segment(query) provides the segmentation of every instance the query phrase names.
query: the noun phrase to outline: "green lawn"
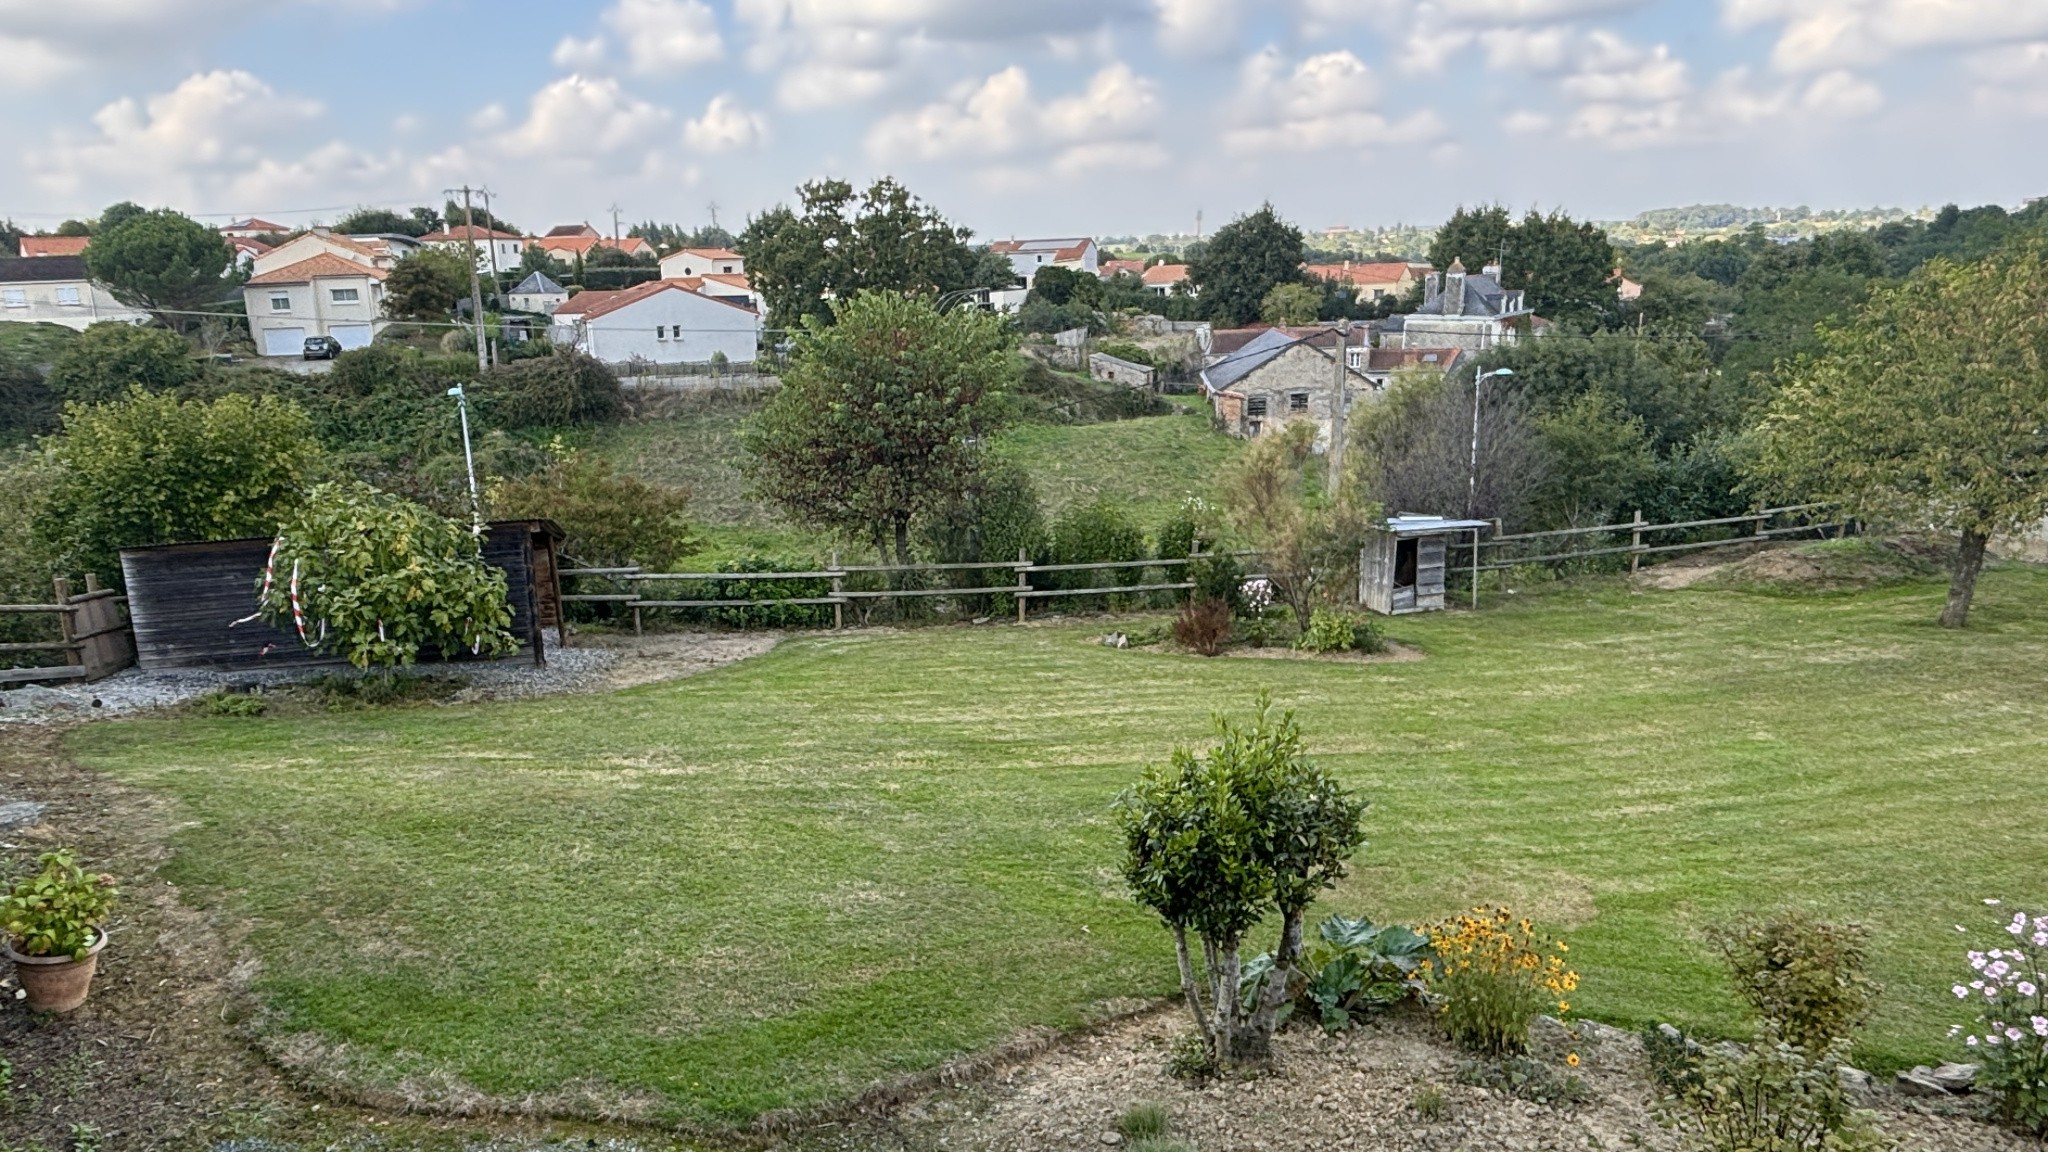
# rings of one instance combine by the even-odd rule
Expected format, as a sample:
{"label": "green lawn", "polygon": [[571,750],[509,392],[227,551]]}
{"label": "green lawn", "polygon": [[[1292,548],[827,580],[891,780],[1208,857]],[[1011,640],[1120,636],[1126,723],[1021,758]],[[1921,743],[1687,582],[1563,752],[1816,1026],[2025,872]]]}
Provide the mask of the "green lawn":
{"label": "green lawn", "polygon": [[1729,913],[1796,902],[1871,923],[1885,995],[1860,1057],[1875,1068],[1942,1055],[1960,939],[1950,925],[1985,923],[1982,897],[2047,904],[2048,571],[2003,566],[1986,575],[1968,633],[1935,629],[1941,589],[1925,583],[1852,595],[1793,597],[1721,590],[1634,594],[1614,583],[1559,587],[1482,612],[1403,618],[1391,630],[1429,658],[1381,665],[1192,657],[1102,648],[1088,622],[796,638],[768,656],[697,678],[600,697],[282,719],[158,719],[88,725],[71,738],[84,761],[178,800],[184,820],[169,873],[188,896],[246,917],[276,1029],[317,1032],[393,1073],[444,1074],[508,1095],[582,1081],[662,1097],[673,1118],[736,1123],[766,1108],[827,1101],[1039,1024],[1072,1025],[1100,1000],[1168,992],[1173,968],[1165,932],[1120,895],[1108,801],[1140,768],[1264,686],[1299,711],[1312,750],[1373,802],[1358,870],[1327,906],[1377,917],[1432,918],[1480,901],[1506,901],[1568,932],[1585,978],[1577,1008],[1624,1025],[1655,1018],[1732,1032],[1741,1025],[1703,941]]}
{"label": "green lawn", "polygon": [[1240,443],[1212,429],[1205,410],[1184,410],[1171,415],[1080,425],[1026,424],[1004,431],[995,447],[1030,471],[1049,515],[1070,505],[1105,499],[1124,505],[1148,532],[1192,495],[1213,498],[1219,470],[1236,453]]}

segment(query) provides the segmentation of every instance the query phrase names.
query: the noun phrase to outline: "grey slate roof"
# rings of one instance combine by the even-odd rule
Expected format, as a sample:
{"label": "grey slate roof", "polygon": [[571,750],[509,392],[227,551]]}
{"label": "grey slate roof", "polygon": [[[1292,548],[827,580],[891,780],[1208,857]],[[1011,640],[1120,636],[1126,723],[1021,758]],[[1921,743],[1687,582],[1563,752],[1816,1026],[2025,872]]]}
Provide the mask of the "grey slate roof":
{"label": "grey slate roof", "polygon": [[547,294],[566,294],[566,289],[551,279],[543,272],[535,271],[513,288],[510,294],[526,295]]}
{"label": "grey slate roof", "polygon": [[0,283],[18,283],[79,281],[89,279],[83,256],[44,256],[40,257],[26,257],[0,258]]}
{"label": "grey slate roof", "polygon": [[1275,328],[1266,330],[1245,344],[1236,352],[1203,370],[1202,377],[1212,391],[1226,389],[1276,357],[1299,340],[1283,330]]}
{"label": "grey slate roof", "polygon": [[[1479,274],[1466,274],[1464,281],[1464,316],[1491,317],[1502,315],[1505,290],[1491,277]],[[1444,313],[1444,295],[1448,294],[1449,285],[1446,283],[1446,291],[1415,310],[1415,314],[1440,315]]]}

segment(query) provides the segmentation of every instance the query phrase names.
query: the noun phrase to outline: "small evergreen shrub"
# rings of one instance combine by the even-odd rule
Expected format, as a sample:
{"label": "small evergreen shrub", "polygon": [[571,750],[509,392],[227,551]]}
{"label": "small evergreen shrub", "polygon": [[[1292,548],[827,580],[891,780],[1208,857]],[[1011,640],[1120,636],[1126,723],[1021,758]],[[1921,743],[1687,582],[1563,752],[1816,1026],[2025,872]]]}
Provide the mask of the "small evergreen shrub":
{"label": "small evergreen shrub", "polygon": [[1868,931],[1859,925],[1822,922],[1803,912],[1785,911],[1767,919],[1741,920],[1715,943],[1733,978],[1736,992],[1780,1038],[1813,1054],[1822,1053],[1831,1043],[1848,1037],[1869,1015],[1880,987],[1867,973]]}
{"label": "small evergreen shrub", "polygon": [[1296,642],[1296,647],[1304,651],[1321,654],[1351,650],[1355,643],[1355,620],[1350,615],[1326,608],[1316,608],[1313,613],[1309,625]]}
{"label": "small evergreen shrub", "polygon": [[1352,650],[1368,654],[1376,654],[1385,652],[1388,646],[1385,636],[1378,622],[1371,615],[1360,613],[1352,617]]}

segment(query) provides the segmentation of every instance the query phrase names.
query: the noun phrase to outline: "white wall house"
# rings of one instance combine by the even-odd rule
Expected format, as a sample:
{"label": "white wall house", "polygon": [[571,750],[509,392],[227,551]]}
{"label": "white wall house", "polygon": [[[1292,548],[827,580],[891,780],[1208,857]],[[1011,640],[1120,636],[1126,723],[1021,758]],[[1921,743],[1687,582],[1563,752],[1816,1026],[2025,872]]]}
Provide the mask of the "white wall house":
{"label": "white wall house", "polygon": [[1081,237],[994,241],[989,246],[990,251],[1008,257],[1016,275],[1022,278],[1028,287],[1038,271],[1045,267],[1056,266],[1098,276],[1100,267],[1100,252],[1092,238]]}
{"label": "white wall house", "polygon": [[765,315],[767,308],[764,296],[752,287],[750,280],[743,274],[730,275],[713,273],[707,275],[663,278],[686,289],[712,298],[742,305],[750,308],[758,314]]}
{"label": "white wall house", "polygon": [[738,253],[727,249],[683,248],[660,259],[661,274],[664,279],[718,275],[745,275],[744,260]]}
{"label": "white wall house", "polygon": [[570,295],[565,288],[541,272],[537,271],[532,273],[511,290],[508,296],[508,303],[513,311],[547,315],[552,315],[559,307],[570,299]]}
{"label": "white wall house", "polygon": [[640,358],[657,364],[709,363],[717,352],[730,362],[755,360],[761,329],[760,315],[743,305],[708,297],[671,282],[657,281],[617,291],[579,293],[553,312],[550,338],[559,346],[571,346],[598,359],[614,364]]}
{"label": "white wall house", "polygon": [[394,265],[397,257],[388,247],[321,230],[313,230],[252,256],[249,267],[253,275],[260,275],[297,264],[323,254],[368,267],[388,269]]}
{"label": "white wall house", "polygon": [[382,315],[384,270],[324,252],[301,261],[258,273],[244,287],[247,322],[261,356],[299,356],[307,337],[332,336],[345,350],[367,346],[388,322]]}
{"label": "white wall house", "polygon": [[75,255],[0,259],[0,322],[34,322],[53,323],[80,330],[99,322],[143,323],[151,319],[147,313],[121,303],[87,276],[83,258]]}
{"label": "white wall house", "polygon": [[488,272],[494,265],[500,272],[518,269],[527,241],[522,235],[476,226],[456,225],[444,231],[431,233],[418,238],[422,246],[460,253],[468,252],[473,242],[477,269]]}

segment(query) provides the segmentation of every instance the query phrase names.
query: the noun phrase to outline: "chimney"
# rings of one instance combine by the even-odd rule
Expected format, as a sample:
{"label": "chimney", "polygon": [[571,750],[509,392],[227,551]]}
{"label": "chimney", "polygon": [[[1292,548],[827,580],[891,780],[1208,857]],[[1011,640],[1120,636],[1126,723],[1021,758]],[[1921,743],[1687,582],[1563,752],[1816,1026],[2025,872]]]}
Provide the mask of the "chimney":
{"label": "chimney", "polygon": [[1432,270],[1424,279],[1425,294],[1423,303],[1426,308],[1440,296],[1442,288],[1442,275]]}
{"label": "chimney", "polygon": [[1444,301],[1442,315],[1462,315],[1464,311],[1466,271],[1461,260],[1455,259],[1444,275]]}
{"label": "chimney", "polygon": [[1483,267],[1482,274],[1499,283],[1502,276],[1502,265],[1498,261],[1488,263]]}

